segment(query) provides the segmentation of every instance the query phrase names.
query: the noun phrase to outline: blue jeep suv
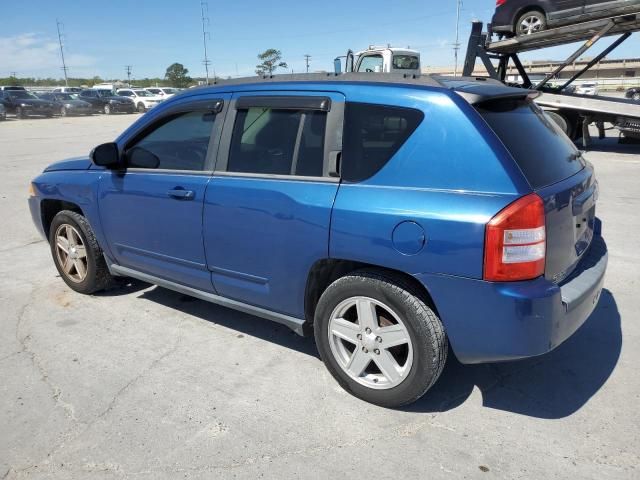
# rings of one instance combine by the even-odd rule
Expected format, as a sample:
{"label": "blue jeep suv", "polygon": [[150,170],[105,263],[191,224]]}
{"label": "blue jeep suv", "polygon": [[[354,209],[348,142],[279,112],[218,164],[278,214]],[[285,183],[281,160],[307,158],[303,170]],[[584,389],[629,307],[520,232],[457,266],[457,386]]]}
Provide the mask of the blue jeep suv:
{"label": "blue jeep suv", "polygon": [[89,294],[108,287],[116,276],[132,277],[284,324],[300,334],[314,333],[320,356],[336,380],[353,395],[382,406],[398,406],[417,400],[434,384],[443,369],[449,348],[461,363],[506,361],[543,354],[558,346],[582,325],[597,304],[607,263],[607,252],[594,211],[599,189],[592,167],[549,117],[534,104],[531,91],[506,87],[492,80],[416,78],[388,75],[347,74],[255,79],[189,90],[167,101],[142,117],[112,143],[100,145],[89,156],[52,164],[32,182],[29,203],[35,225],[49,242],[53,259],[62,279],[76,292]]}

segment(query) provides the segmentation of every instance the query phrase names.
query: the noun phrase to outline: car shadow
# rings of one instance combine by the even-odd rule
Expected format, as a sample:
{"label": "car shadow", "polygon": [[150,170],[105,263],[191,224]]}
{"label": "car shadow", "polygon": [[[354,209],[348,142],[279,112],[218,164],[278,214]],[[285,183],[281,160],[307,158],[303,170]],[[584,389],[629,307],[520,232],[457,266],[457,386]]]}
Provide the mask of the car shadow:
{"label": "car shadow", "polygon": [[[616,302],[610,291],[604,289],[594,312],[576,333],[556,349],[545,355],[513,362],[473,365],[461,365],[450,350],[446,366],[440,378],[428,393],[415,403],[403,408],[405,411],[429,413],[447,411],[464,404],[476,386],[482,394],[483,406],[538,418],[553,419],[569,416],[581,408],[604,385],[618,362],[622,344],[621,321]],[[136,280],[128,280],[100,295],[114,296],[140,292],[138,296],[214,324],[218,324],[243,334],[252,336],[314,357],[319,358],[313,337],[301,337],[286,327],[261,318],[207,302],[160,287]]]}
{"label": "car shadow", "polygon": [[622,344],[621,321],[616,302],[611,292],[605,289],[595,310],[582,327],[559,347],[546,355],[513,362],[475,365],[463,365],[450,355],[442,375],[434,387],[419,401],[409,406],[404,410],[418,412],[441,412],[455,408],[465,402],[477,385],[481,393],[483,406],[538,418],[555,419],[569,416],[581,408],[604,385],[618,362]]}

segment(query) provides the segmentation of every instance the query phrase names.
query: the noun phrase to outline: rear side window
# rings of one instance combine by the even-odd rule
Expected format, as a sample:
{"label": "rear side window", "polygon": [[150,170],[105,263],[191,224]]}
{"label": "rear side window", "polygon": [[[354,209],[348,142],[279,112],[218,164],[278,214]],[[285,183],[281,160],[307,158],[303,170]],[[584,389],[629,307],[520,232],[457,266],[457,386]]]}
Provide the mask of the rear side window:
{"label": "rear side window", "polygon": [[327,115],[325,111],[306,110],[296,110],[256,107],[239,110],[236,116],[227,168],[229,172],[284,175],[311,176],[323,176],[324,144]]}
{"label": "rear side window", "polygon": [[479,105],[477,109],[509,151],[532,187],[538,189],[565,179],[582,170],[585,164],[577,149],[549,116],[530,100],[500,100]]}
{"label": "rear side window", "polygon": [[356,182],[364,180],[374,175],[384,166],[411,135],[424,118],[423,112],[410,108],[350,102],[346,104],[345,114],[344,138],[341,171],[341,176],[343,180]]}

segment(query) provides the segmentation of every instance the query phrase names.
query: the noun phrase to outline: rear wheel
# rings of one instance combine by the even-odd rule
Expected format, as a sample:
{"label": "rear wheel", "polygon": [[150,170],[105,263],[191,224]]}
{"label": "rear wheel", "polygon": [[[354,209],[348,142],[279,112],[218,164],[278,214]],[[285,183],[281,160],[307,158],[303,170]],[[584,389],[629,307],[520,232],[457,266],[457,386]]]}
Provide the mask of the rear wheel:
{"label": "rear wheel", "polygon": [[49,241],[54,262],[60,275],[68,286],[79,293],[90,294],[108,287],[111,283],[113,278],[109,272],[101,249],[98,244],[90,225],[84,217],[78,213],[66,210],[59,212],[54,218],[49,229]]}
{"label": "rear wheel", "polygon": [[355,396],[369,402],[386,407],[396,407],[411,403],[421,397],[436,381],[443,369],[447,354],[447,341],[443,326],[436,315],[425,302],[399,279],[372,271],[359,271],[339,279],[329,286],[320,299],[316,310],[314,325],[316,343],[323,361],[330,372],[344,389]]}
{"label": "rear wheel", "polygon": [[110,115],[112,112],[111,106],[109,104],[105,104],[103,109],[105,114],[108,115]]}
{"label": "rear wheel", "polygon": [[535,10],[532,11],[526,12],[519,17],[516,23],[516,35],[527,35],[545,30],[547,23],[545,13]]}

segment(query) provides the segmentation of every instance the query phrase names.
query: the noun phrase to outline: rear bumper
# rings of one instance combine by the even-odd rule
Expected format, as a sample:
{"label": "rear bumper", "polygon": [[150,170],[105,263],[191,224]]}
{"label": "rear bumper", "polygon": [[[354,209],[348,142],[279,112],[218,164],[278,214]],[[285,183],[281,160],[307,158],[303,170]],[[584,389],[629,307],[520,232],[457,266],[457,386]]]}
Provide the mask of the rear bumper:
{"label": "rear bumper", "polygon": [[511,360],[535,356],[549,352],[571,336],[586,320],[595,308],[601,292],[608,260],[607,247],[602,237],[597,235],[575,270],[569,278],[558,286],[542,277],[530,281],[495,283],[478,280],[440,275],[416,275],[430,292],[443,322],[453,350],[461,363],[479,363]]}

